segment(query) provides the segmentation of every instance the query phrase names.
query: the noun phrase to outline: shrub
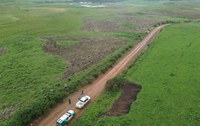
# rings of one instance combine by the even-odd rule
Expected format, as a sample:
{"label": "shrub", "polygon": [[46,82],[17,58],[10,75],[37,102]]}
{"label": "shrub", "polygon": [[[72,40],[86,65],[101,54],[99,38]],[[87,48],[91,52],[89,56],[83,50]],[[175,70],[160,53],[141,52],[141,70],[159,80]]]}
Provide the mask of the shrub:
{"label": "shrub", "polygon": [[121,76],[117,76],[119,77],[116,77],[108,81],[107,80],[106,86],[106,90],[109,91],[113,92],[121,88],[126,82],[126,80]]}
{"label": "shrub", "polygon": [[99,76],[99,72],[94,71],[92,74],[93,77],[96,78]]}

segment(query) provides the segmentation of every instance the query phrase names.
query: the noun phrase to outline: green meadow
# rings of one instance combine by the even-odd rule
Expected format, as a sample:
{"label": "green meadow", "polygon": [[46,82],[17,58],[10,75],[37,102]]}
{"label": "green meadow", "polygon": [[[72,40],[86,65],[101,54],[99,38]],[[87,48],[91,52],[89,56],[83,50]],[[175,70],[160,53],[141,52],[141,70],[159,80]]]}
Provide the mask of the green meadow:
{"label": "green meadow", "polygon": [[199,104],[200,98],[200,88],[199,84],[200,82],[199,78],[200,74],[200,56],[199,58],[200,50],[200,40],[199,36],[200,32],[200,23],[185,23],[181,24],[171,25],[163,29],[159,35],[155,39],[144,54],[140,56],[137,60],[123,75],[127,80],[141,85],[142,89],[138,95],[136,101],[131,106],[130,112],[126,115],[116,117],[114,116],[105,116],[104,114],[112,105],[115,99],[119,97],[121,91],[113,92],[106,91],[99,99],[92,103],[84,113],[76,122],[73,122],[72,126],[86,125],[105,126],[145,126],[149,125],[158,126],[195,126],[199,125],[200,113],[200,108]]}
{"label": "green meadow", "polygon": [[[79,87],[90,82],[114,64],[117,59],[127,50],[135,44],[145,33],[151,27],[158,23],[166,20],[183,22],[192,19],[197,19],[199,14],[198,11],[199,6],[198,2],[182,2],[184,3],[178,2],[172,5],[154,1],[152,2],[136,0],[117,3],[107,4],[107,8],[89,8],[81,7],[79,3],[73,3],[69,0],[64,0],[64,2],[58,2],[57,0],[53,0],[50,2],[47,0],[0,0],[0,125],[6,126],[16,122],[15,125],[26,125],[65,98],[69,94],[74,91]],[[75,74],[70,80],[61,78],[68,69],[68,62],[59,56],[46,53],[43,48],[47,41],[42,38],[45,37],[88,37],[92,38],[99,37],[113,37],[122,39],[127,41],[127,44],[120,48],[89,68],[80,72]],[[78,44],[80,43],[78,41],[63,40],[56,42],[60,46],[70,46]],[[87,24],[91,24],[98,28],[99,32],[85,28]],[[70,91],[66,93],[63,90],[64,84],[70,84]],[[175,12],[175,6],[178,11],[184,10],[184,13],[179,13]],[[197,27],[196,24],[191,24],[191,26]],[[139,82],[143,80],[138,81],[134,76],[134,80]],[[172,74],[178,77],[177,73]],[[119,29],[115,29],[115,27],[119,27]],[[116,25],[110,25],[109,23],[114,24]],[[131,80],[129,76],[126,77]]]}

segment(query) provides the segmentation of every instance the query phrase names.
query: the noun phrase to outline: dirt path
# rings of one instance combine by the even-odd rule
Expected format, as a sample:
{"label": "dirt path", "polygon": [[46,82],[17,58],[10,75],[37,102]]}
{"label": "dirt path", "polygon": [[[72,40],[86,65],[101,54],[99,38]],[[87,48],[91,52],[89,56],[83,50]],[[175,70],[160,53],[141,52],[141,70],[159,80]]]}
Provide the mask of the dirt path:
{"label": "dirt path", "polygon": [[87,95],[91,96],[91,100],[92,99],[90,103],[94,101],[98,96],[100,96],[103,91],[105,87],[106,81],[113,78],[119,74],[128,67],[129,64],[134,61],[139,54],[145,49],[147,48],[148,43],[152,42],[151,41],[159,32],[164,26],[165,25],[157,27],[153,30],[139,43],[130,51],[124,56],[111,68],[104,74],[99,77],[90,84],[80,89],[79,91],[75,92],[68,97],[68,98],[72,99],[72,104],[68,104],[66,101],[66,99],[55,107],[49,111],[50,112],[41,117],[32,124],[30,125],[35,126],[55,126],[56,120],[62,115],[69,109],[70,109],[74,110],[76,114],[76,118],[78,118],[83,110],[85,109],[80,110],[75,108],[75,104],[80,96],[82,90],[84,91],[85,95]]}

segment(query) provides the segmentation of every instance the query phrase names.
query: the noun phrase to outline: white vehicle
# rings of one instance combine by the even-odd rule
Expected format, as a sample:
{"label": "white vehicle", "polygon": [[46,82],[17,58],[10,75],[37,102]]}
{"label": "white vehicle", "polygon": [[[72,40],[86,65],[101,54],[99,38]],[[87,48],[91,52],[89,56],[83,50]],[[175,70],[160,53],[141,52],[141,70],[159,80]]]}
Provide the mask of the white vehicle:
{"label": "white vehicle", "polygon": [[89,96],[85,96],[81,98],[76,104],[76,108],[77,108],[81,109],[83,106],[89,102],[91,98]]}
{"label": "white vehicle", "polygon": [[75,114],[76,113],[72,110],[70,110],[68,111],[57,120],[56,125],[57,126],[64,126],[72,119]]}

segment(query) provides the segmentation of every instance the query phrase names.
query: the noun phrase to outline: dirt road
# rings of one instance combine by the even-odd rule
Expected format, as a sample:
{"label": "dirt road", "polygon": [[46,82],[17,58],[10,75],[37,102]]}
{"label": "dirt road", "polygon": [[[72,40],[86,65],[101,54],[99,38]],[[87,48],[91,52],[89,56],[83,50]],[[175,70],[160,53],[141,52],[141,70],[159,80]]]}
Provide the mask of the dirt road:
{"label": "dirt road", "polygon": [[148,43],[152,42],[151,41],[159,32],[164,26],[165,25],[157,27],[153,30],[139,43],[130,51],[126,54],[111,68],[104,74],[99,77],[90,84],[80,89],[79,91],[75,92],[68,97],[69,98],[73,101],[72,102],[71,104],[68,104],[66,99],[55,107],[49,111],[50,112],[41,117],[32,124],[30,125],[35,126],[55,126],[56,120],[61,116],[68,110],[70,109],[74,110],[76,114],[76,118],[78,118],[78,117],[83,110],[85,109],[79,110],[75,108],[75,104],[78,100],[78,99],[81,95],[81,91],[83,90],[85,95],[87,95],[91,96],[91,100],[92,99],[90,103],[94,101],[98,96],[100,96],[103,91],[105,87],[106,81],[113,78],[119,74],[128,67],[129,64],[134,61],[139,54],[147,48]]}

